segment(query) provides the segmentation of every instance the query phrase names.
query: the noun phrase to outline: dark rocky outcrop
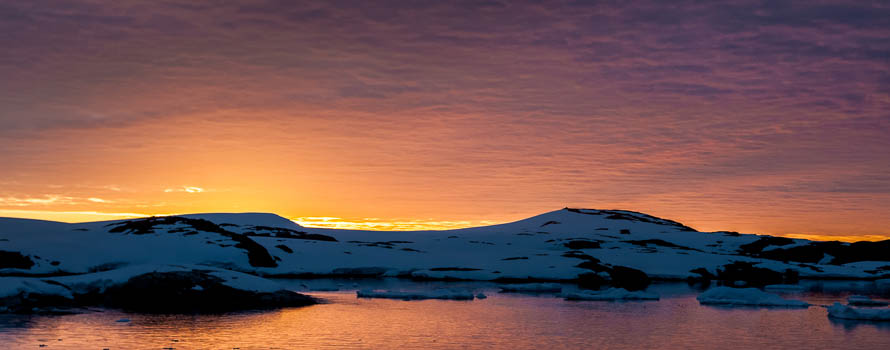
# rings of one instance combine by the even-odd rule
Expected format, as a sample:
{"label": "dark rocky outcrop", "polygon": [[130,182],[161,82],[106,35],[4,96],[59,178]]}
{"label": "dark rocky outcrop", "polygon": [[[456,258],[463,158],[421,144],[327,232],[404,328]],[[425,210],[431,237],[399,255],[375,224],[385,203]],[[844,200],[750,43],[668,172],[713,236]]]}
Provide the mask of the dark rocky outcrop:
{"label": "dark rocky outcrop", "polygon": [[601,248],[600,243],[595,241],[577,240],[573,240],[563,244],[567,248],[574,250],[581,249],[597,249]]}
{"label": "dark rocky outcrop", "polygon": [[251,231],[245,232],[245,235],[252,236],[267,237],[271,237],[293,239],[313,240],[335,242],[339,241],[335,237],[319,234],[313,234],[286,228],[263,226],[250,226]]}
{"label": "dark rocky outcrop", "polygon": [[631,291],[644,290],[651,282],[647,274],[640,270],[622,266],[613,266],[608,272],[611,279],[611,284],[616,287],[625,289]]}
{"label": "dark rocky outcrop", "polygon": [[[585,273],[579,274],[575,281],[583,288],[596,289],[605,284],[611,285],[615,287],[622,288],[632,291],[639,290],[643,290],[652,282],[646,273],[640,270],[622,266],[615,266],[602,264],[600,260],[596,258],[578,251],[570,251],[561,255],[564,257],[583,259],[576,267],[594,271],[594,273]],[[609,275],[608,281],[598,274],[603,271]]]}
{"label": "dark rocky outcrop", "polygon": [[546,222],[543,224],[539,226],[542,227],[543,227],[554,224],[560,224],[560,222],[551,220],[551,221]]}
{"label": "dark rocky outcrop", "polygon": [[801,245],[785,248],[776,248],[764,251],[765,247],[787,245],[793,242],[789,238],[764,236],[752,243],[740,246],[740,253],[750,256],[781,261],[790,261],[804,263],[818,263],[827,255],[831,256],[829,263],[839,265],[853,262],[866,261],[890,261],[890,240],[872,242],[866,241],[850,243],[835,241],[816,241]]}
{"label": "dark rocky outcrop", "polygon": [[29,257],[24,255],[19,252],[9,251],[4,251],[0,250],[0,269],[7,268],[25,269],[29,269],[35,264]]}
{"label": "dark rocky outcrop", "polygon": [[740,246],[739,252],[746,255],[752,255],[756,254],[761,253],[763,249],[769,246],[773,245],[778,246],[782,246],[794,243],[793,239],[782,237],[765,236],[761,236],[759,239],[751,243]]}
{"label": "dark rocky outcrop", "polygon": [[683,250],[697,251],[701,252],[701,250],[693,248],[682,246],[666,241],[659,239],[650,239],[646,240],[627,240],[623,242],[629,243],[634,245],[643,246],[653,245],[657,246],[673,248]]}
{"label": "dark rocky outcrop", "polygon": [[58,286],[72,292],[66,296],[58,294],[22,293],[0,299],[0,311],[15,313],[69,313],[92,307],[105,307],[145,313],[220,313],[247,310],[302,306],[316,304],[317,300],[311,297],[287,290],[280,290],[272,292],[258,292],[234,288],[225,284],[225,279],[213,275],[207,270],[154,272],[137,275],[122,283],[102,289],[98,287],[76,292],[64,284],[48,279],[35,280],[29,283],[43,283]]}
{"label": "dark rocky outcrop", "polygon": [[737,261],[717,269],[716,275],[712,275],[714,279],[726,282],[743,282],[748,285],[761,286],[773,284],[796,283],[799,277],[797,272],[793,270],[788,270],[781,272],[769,269],[754,266],[754,263]]}
{"label": "dark rocky outcrop", "polygon": [[187,218],[174,216],[168,216],[166,217],[153,217],[142,219],[134,219],[106,225],[110,227],[109,232],[114,233],[121,233],[138,235],[155,233],[156,227],[160,225],[183,225],[190,226],[193,230],[219,234],[236,242],[235,247],[246,251],[250,265],[256,267],[276,267],[277,264],[274,259],[264,247],[247,236],[228,231],[208,220]]}
{"label": "dark rocky outcrop", "polygon": [[623,220],[656,224],[670,226],[683,231],[696,232],[696,230],[692,228],[675,221],[656,217],[646,214],[637,212],[621,210],[601,210],[589,209],[563,208],[565,210],[576,213],[590,215],[602,215],[606,216],[606,219],[615,220]]}
{"label": "dark rocky outcrop", "polygon": [[382,267],[345,267],[334,269],[330,275],[343,278],[374,278],[383,276],[388,270],[388,268]]}
{"label": "dark rocky outcrop", "polygon": [[224,285],[222,279],[202,271],[167,272],[154,272],[133,277],[124,284],[107,289],[105,293],[88,298],[100,305],[134,312],[155,313],[218,313],[245,310],[303,306],[317,303],[314,298],[294,292],[283,290],[269,293],[240,290]]}
{"label": "dark rocky outcrop", "polygon": [[577,278],[577,282],[578,286],[585,289],[589,289],[596,290],[600,289],[604,286],[609,284],[608,280],[596,273],[588,272],[590,273],[585,273],[579,274]]}

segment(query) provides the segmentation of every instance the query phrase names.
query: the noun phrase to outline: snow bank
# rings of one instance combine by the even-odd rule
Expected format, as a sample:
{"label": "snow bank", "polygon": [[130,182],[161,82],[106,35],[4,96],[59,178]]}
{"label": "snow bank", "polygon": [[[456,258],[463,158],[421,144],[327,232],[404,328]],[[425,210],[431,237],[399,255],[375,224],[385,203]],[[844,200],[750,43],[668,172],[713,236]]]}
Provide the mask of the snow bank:
{"label": "snow bank", "polygon": [[286,289],[282,285],[277,282],[264,278],[239,272],[228,270],[213,269],[208,274],[215,277],[218,277],[224,280],[221,284],[240,290],[263,293],[270,293]]}
{"label": "snow bank", "polygon": [[866,296],[860,295],[850,295],[847,300],[849,305],[860,306],[877,306],[877,307],[890,305],[890,303],[882,301],[874,300]]}
{"label": "snow bank", "polygon": [[58,277],[51,278],[53,281],[64,285],[68,287],[75,293],[82,294],[95,292],[98,293],[104,293],[107,288],[125,283],[131,278],[140,275],[155,272],[164,272],[187,271],[191,270],[183,266],[164,265],[154,264],[143,264],[141,265],[134,265],[107,271],[100,272]]}
{"label": "snow bank", "polygon": [[437,299],[454,300],[472,300],[476,297],[472,291],[465,290],[443,289],[438,289],[427,291],[401,291],[379,290],[368,290],[366,289],[357,291],[357,298],[384,298],[389,299],[412,300]]}
{"label": "snow bank", "polygon": [[26,297],[31,294],[45,295],[50,296],[61,296],[69,299],[74,298],[69,290],[62,286],[55,284],[48,283],[38,278],[18,277],[0,277],[0,298],[5,298],[13,296],[22,296]]}
{"label": "snow bank", "polygon": [[502,292],[514,292],[537,293],[556,293],[561,292],[562,288],[561,284],[551,283],[530,283],[526,284],[518,284],[504,285],[500,286]]}
{"label": "snow bank", "polygon": [[827,308],[829,317],[841,319],[856,320],[879,321],[890,321],[890,308],[858,308],[841,304],[837,302]]}
{"label": "snow bank", "polygon": [[567,300],[603,301],[639,300],[660,300],[659,296],[656,294],[639,291],[635,291],[631,292],[621,288],[612,288],[601,291],[594,291],[584,290],[574,293],[564,293],[562,296]]}
{"label": "snow bank", "polygon": [[737,306],[755,306],[778,307],[807,307],[811,304],[798,300],[785,299],[775,294],[767,293],[755,288],[742,288],[716,287],[706,291],[696,298],[702,304]]}

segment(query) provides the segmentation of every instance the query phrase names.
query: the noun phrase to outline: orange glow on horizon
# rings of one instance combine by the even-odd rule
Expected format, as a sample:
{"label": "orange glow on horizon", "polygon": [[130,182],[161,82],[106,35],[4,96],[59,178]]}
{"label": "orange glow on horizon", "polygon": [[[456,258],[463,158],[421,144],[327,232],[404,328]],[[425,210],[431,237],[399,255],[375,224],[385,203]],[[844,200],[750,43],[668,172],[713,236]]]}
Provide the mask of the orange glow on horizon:
{"label": "orange glow on horizon", "polygon": [[[449,221],[429,219],[419,219],[409,220],[405,219],[393,220],[378,218],[356,218],[352,219],[335,217],[294,217],[288,219],[303,227],[371,231],[424,231],[447,230],[486,226],[507,223],[527,218],[521,217],[500,221],[485,220],[473,221]],[[92,211],[60,211],[16,210],[0,209],[0,217],[8,217],[55,221],[71,223],[140,218],[154,216],[181,215],[189,213],[172,214],[107,213]],[[890,236],[878,235],[836,235],[793,233],[780,233],[771,235],[794,238],[823,241],[840,241],[845,242],[868,241],[878,241],[890,239]],[[770,233],[741,231],[742,233],[765,234]],[[710,230],[698,229],[703,232],[722,231],[718,229]]]}

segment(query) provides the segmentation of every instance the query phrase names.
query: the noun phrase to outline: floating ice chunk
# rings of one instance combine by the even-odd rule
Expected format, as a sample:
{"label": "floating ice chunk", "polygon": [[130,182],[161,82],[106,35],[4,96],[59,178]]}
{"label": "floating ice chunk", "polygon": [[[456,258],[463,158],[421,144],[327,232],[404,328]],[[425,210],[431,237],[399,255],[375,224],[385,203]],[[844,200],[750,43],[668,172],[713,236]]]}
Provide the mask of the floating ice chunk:
{"label": "floating ice chunk", "polygon": [[114,322],[121,323],[125,323],[130,322],[130,319],[126,318],[122,318],[117,320]]}
{"label": "floating ice chunk", "polygon": [[805,289],[803,286],[794,284],[775,284],[773,285],[768,285],[764,287],[764,290],[768,291],[791,292],[795,292],[804,291]]}
{"label": "floating ice chunk", "polygon": [[390,299],[413,300],[435,299],[458,300],[474,300],[473,291],[448,289],[440,289],[425,291],[401,291],[379,290],[370,290],[366,289],[357,291],[357,297],[362,298],[385,298]]}
{"label": "floating ice chunk", "polygon": [[858,308],[841,304],[837,302],[827,308],[829,317],[841,319],[856,320],[881,321],[890,321],[890,308]]}
{"label": "floating ice chunk", "polygon": [[622,288],[611,288],[601,291],[593,291],[585,290],[574,293],[565,293],[561,296],[568,300],[608,301],[635,300],[660,300],[659,296],[656,294],[639,291],[628,291]]}
{"label": "floating ice chunk", "polygon": [[890,303],[882,301],[874,300],[866,296],[860,295],[850,295],[847,300],[849,305],[860,306],[873,306],[877,307],[890,305]]}
{"label": "floating ice chunk", "polygon": [[775,294],[767,293],[755,288],[742,288],[716,287],[706,291],[696,298],[702,304],[726,305],[731,306],[756,306],[779,307],[807,307],[811,304],[798,300],[785,299]]}
{"label": "floating ice chunk", "polygon": [[562,286],[558,284],[554,283],[530,283],[526,284],[520,284],[504,285],[500,287],[502,292],[514,292],[537,293],[557,293],[562,290]]}
{"label": "floating ice chunk", "polygon": [[485,299],[488,297],[483,293],[480,293],[476,294],[476,299]]}

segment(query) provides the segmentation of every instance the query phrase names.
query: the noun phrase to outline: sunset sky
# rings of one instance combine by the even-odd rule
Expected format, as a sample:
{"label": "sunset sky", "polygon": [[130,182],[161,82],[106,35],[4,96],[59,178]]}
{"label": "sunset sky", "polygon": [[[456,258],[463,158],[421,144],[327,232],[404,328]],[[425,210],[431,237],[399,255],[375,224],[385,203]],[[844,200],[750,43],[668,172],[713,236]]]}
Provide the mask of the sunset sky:
{"label": "sunset sky", "polygon": [[679,221],[700,230],[722,230],[850,240],[890,237],[890,6],[887,2],[785,1],[323,1],[0,1],[0,216],[76,221],[195,212],[272,212],[307,224],[380,229],[441,229],[507,222],[565,207],[635,210]]}

